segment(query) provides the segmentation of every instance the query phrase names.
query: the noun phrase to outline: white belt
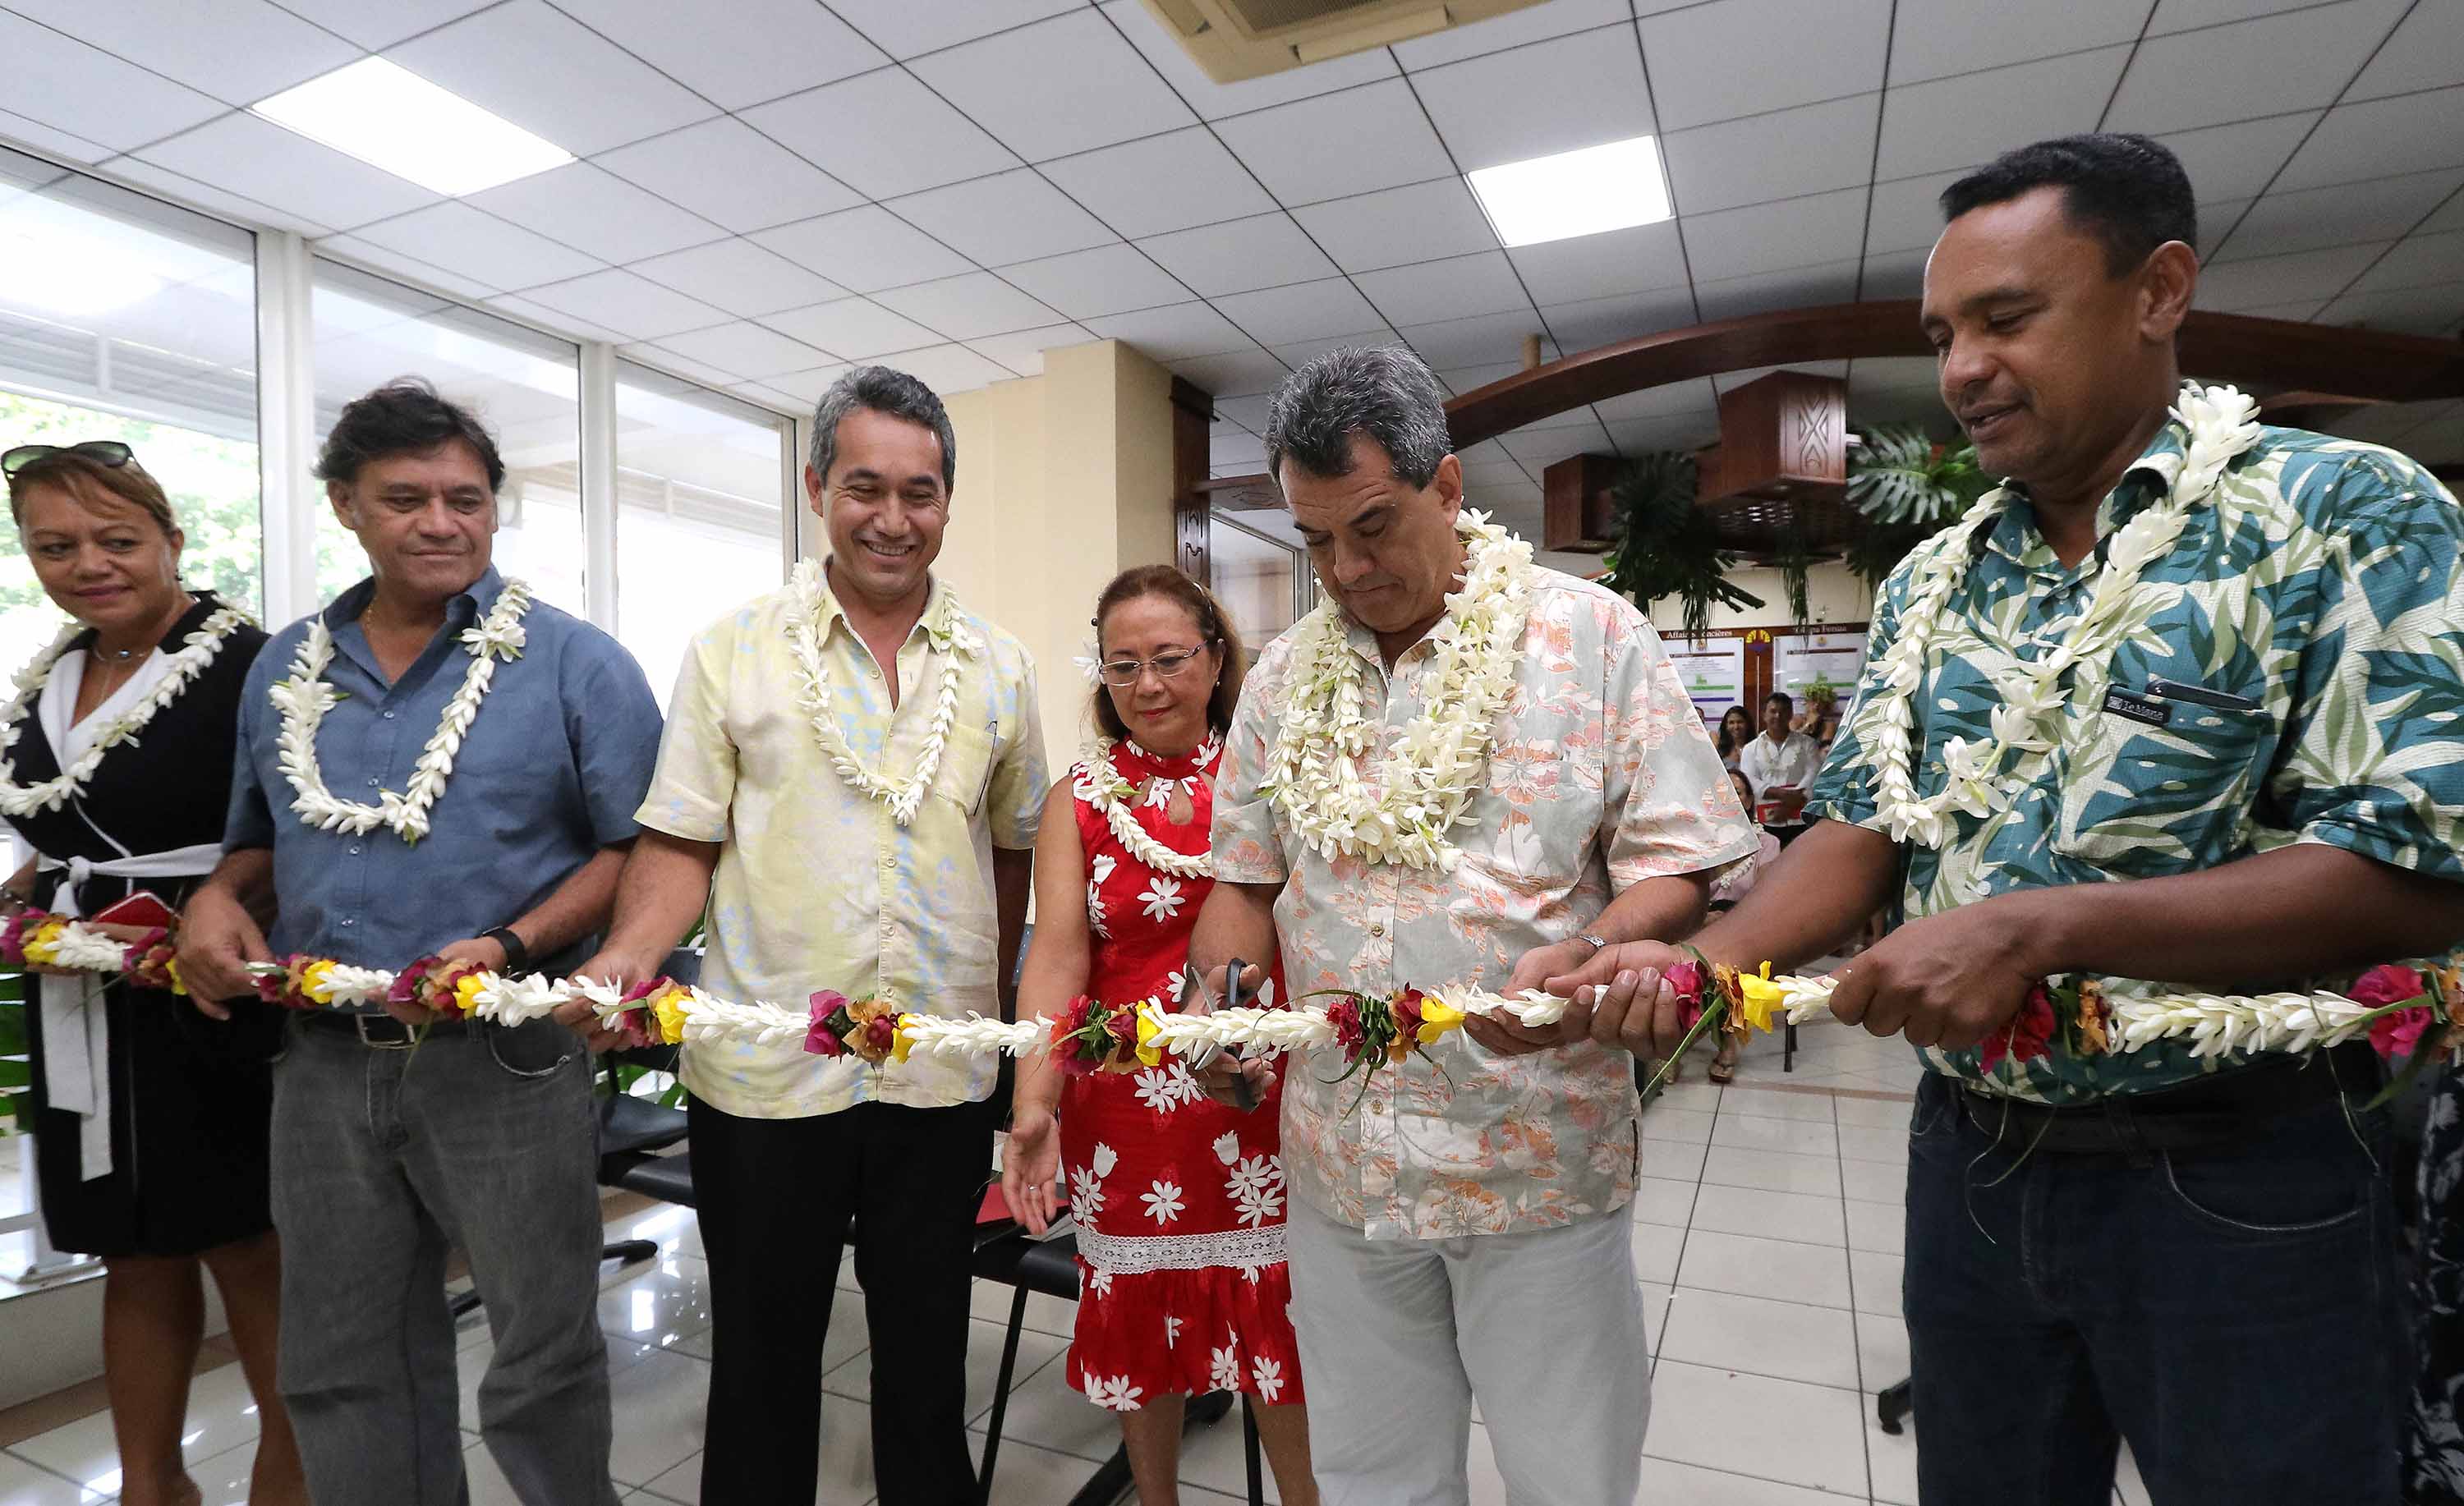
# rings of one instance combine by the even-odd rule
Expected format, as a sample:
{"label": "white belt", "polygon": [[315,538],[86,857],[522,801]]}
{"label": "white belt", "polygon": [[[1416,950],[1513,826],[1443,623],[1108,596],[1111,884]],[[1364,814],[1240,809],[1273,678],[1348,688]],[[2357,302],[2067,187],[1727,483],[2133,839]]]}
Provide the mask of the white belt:
{"label": "white belt", "polygon": [[[43,1038],[45,1097],[50,1107],[80,1116],[80,1180],[92,1181],[111,1172],[111,1093],[107,1014],[101,987],[92,977],[45,974],[38,976]],[[67,871],[52,901],[52,913],[74,918],[80,914],[77,889],[92,876],[142,879],[198,876],[210,872],[222,855],[219,843],[200,843],[167,851],[98,862],[77,857],[64,860],[37,854],[37,871]]]}

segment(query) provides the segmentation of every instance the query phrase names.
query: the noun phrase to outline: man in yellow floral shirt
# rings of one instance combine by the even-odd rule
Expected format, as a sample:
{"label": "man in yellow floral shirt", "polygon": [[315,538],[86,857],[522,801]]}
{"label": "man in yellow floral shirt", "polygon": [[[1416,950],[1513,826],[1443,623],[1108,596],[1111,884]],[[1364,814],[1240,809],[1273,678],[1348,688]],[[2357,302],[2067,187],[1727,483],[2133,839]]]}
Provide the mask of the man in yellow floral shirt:
{"label": "man in yellow floral shirt", "polygon": [[[1213,845],[1217,879],[1194,939],[1191,958],[1220,994],[1226,960],[1282,953],[1290,993],[1451,986],[1515,990],[1573,969],[1609,942],[1683,935],[1700,920],[1713,873],[1759,845],[1679,678],[1640,613],[1601,587],[1531,565],[1528,546],[1461,513],[1462,482],[1435,377],[1406,350],[1345,350],[1323,356],[1287,379],[1269,413],[1268,460],[1331,600],[1265,649],[1248,678],[1219,774]],[[1649,1352],[1623,1210],[1635,1192],[1638,1108],[1630,1059],[1591,1044],[1516,1060],[1489,1054],[1505,1037],[1481,1021],[1370,1082],[1330,1082],[1321,1061],[1292,1059],[1281,1127],[1292,1205],[1287,1244],[1316,1475],[1328,1502],[1463,1502],[1466,1430],[1477,1399],[1511,1500],[1580,1506],[1633,1500],[1648,1404]]]}

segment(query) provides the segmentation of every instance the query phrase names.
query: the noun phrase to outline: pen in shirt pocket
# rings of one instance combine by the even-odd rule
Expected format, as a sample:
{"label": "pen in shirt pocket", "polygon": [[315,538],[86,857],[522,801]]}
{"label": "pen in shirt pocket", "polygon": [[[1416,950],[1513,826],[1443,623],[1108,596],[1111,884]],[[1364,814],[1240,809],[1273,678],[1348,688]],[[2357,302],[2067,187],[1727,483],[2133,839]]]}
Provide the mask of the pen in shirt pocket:
{"label": "pen in shirt pocket", "polygon": [[2262,709],[2258,701],[2248,697],[2159,678],[2151,678],[2147,683],[2145,694],[2152,699],[2176,701],[2205,709],[2246,714],[2256,714]]}

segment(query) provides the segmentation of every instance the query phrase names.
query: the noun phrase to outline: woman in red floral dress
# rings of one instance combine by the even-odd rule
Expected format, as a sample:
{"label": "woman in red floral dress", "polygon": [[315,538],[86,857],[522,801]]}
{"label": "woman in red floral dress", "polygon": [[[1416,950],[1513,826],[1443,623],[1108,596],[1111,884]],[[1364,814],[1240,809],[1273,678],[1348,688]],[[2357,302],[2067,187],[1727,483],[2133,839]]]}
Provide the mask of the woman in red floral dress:
{"label": "woman in red floral dress", "polygon": [[[1082,1293],[1067,1375],[1094,1404],[1118,1411],[1140,1502],[1174,1503],[1184,1400],[1217,1389],[1254,1396],[1262,1440],[1287,1506],[1315,1506],[1284,1251],[1285,1190],[1274,1096],[1247,1114],[1207,1099],[1186,1064],[1171,1057],[1132,1073],[1067,1076],[1047,1057],[1029,1058],[1020,1071],[1002,1184],[1012,1210],[1039,1234],[1066,1203],[1076,1223]],[[1021,992],[1024,1009],[1048,1018],[1082,993],[1114,1004],[1152,996],[1177,1007],[1191,931],[1212,882],[1207,860],[1214,766],[1238,691],[1243,658],[1237,635],[1213,596],[1170,566],[1127,571],[1100,595],[1095,619],[1103,675],[1092,707],[1105,737],[1050,792],[1036,851],[1038,918]]]}

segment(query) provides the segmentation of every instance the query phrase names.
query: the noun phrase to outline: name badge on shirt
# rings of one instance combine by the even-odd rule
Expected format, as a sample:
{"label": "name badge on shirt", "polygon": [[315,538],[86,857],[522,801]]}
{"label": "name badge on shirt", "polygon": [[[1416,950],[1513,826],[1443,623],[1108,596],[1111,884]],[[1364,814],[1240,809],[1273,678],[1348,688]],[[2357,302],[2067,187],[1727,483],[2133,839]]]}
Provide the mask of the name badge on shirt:
{"label": "name badge on shirt", "polygon": [[2105,694],[2102,706],[2103,711],[2149,726],[2164,727],[2168,725],[2173,707],[2166,702],[2128,692],[2119,688],[2110,688]]}

